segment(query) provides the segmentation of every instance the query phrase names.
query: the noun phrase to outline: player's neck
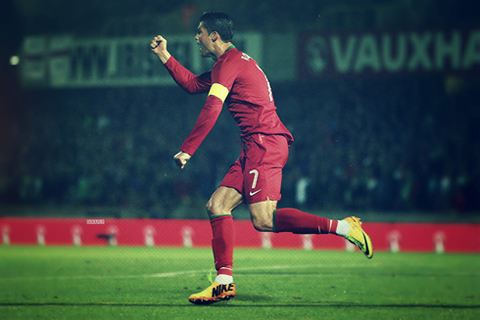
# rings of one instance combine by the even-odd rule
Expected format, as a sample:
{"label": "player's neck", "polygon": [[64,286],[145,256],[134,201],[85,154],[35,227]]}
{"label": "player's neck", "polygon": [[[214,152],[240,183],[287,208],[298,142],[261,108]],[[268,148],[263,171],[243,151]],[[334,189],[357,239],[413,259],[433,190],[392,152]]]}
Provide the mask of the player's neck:
{"label": "player's neck", "polygon": [[225,53],[227,51],[232,48],[234,48],[234,45],[230,42],[223,43],[223,42],[218,44],[217,51],[216,49],[214,55],[212,58],[216,61],[217,61],[219,57]]}

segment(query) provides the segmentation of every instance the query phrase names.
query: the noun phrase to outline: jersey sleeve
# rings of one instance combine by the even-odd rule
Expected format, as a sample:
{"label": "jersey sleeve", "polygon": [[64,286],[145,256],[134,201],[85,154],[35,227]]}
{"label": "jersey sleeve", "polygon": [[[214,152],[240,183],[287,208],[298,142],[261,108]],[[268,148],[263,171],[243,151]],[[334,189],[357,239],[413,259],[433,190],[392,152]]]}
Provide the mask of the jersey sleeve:
{"label": "jersey sleeve", "polygon": [[191,155],[195,152],[213,127],[217,120],[223,106],[223,102],[231,89],[238,74],[238,67],[232,61],[226,60],[214,64],[211,77],[212,81],[211,89],[212,88],[214,92],[218,83],[222,88],[228,89],[225,94],[216,94],[211,91],[193,129],[182,145],[180,150]]}
{"label": "jersey sleeve", "polygon": [[223,103],[219,98],[213,95],[209,95],[205,104],[201,111],[199,116],[191,132],[185,140],[181,146],[180,150],[191,155],[193,155],[213,127],[217,120],[219,115],[220,115]]}
{"label": "jersey sleeve", "polygon": [[183,89],[187,92],[191,94],[203,93],[207,93],[212,83],[211,80],[211,71],[202,74],[199,76],[195,75],[183,66],[172,56],[164,65],[176,83]]}

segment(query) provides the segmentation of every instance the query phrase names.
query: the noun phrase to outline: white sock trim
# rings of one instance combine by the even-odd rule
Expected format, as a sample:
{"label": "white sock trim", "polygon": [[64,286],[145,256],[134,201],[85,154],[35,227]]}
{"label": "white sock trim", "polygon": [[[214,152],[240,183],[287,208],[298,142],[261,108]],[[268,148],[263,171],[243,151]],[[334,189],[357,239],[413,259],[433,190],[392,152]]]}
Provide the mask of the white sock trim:
{"label": "white sock trim", "polygon": [[225,285],[233,283],[233,277],[228,275],[222,274],[218,275],[217,274],[215,281],[216,282],[220,284]]}
{"label": "white sock trim", "polygon": [[343,220],[339,220],[338,223],[336,233],[341,236],[346,237],[350,230],[350,223],[347,221]]}

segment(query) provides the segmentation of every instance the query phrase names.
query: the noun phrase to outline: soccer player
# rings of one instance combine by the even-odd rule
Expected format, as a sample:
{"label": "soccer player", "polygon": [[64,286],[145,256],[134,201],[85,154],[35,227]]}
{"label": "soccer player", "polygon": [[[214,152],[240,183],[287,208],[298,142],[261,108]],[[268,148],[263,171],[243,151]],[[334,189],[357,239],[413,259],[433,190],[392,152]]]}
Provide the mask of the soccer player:
{"label": "soccer player", "polygon": [[201,17],[195,38],[202,57],[211,57],[215,62],[212,70],[197,76],[181,65],[167,50],[167,40],[159,35],[153,38],[150,46],[152,50],[160,59],[177,84],[189,93],[208,93],[207,99],[191,132],[184,141],[174,159],[178,167],[183,169],[214,125],[225,103],[240,129],[242,146],[240,156],[230,168],[217,190],[213,193],[206,206],[213,233],[212,246],[217,274],[215,282],[202,292],[190,296],[189,301],[196,304],[207,304],[233,298],[237,292],[233,279],[234,226],[231,212],[242,203],[247,203],[255,230],[262,232],[290,232],[298,234],[334,234],[345,238],[357,246],[368,258],[372,258],[373,250],[370,238],[362,229],[360,220],[355,217],[349,217],[342,220],[333,220],[290,208],[277,209],[277,203],[281,197],[281,188],[282,170],[288,158],[289,147],[294,138],[279,119],[268,79],[256,61],[246,54],[236,49],[232,42],[234,31],[232,20],[225,13],[209,12]]}

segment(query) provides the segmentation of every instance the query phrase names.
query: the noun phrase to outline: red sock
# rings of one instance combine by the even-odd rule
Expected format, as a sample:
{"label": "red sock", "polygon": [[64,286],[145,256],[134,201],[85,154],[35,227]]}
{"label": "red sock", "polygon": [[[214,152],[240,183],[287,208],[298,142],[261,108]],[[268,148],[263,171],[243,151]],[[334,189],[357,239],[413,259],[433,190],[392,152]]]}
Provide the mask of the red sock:
{"label": "red sock", "polygon": [[277,209],[274,215],[274,232],[291,232],[297,234],[304,234],[335,233],[337,227],[338,221],[303,212],[299,210],[291,208],[283,208],[281,209]]}
{"label": "red sock", "polygon": [[215,262],[215,267],[217,271],[217,274],[221,274],[232,275],[234,240],[235,237],[233,219],[231,214],[215,217],[210,220],[211,224],[213,236],[212,242],[212,246]]}

